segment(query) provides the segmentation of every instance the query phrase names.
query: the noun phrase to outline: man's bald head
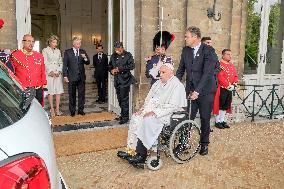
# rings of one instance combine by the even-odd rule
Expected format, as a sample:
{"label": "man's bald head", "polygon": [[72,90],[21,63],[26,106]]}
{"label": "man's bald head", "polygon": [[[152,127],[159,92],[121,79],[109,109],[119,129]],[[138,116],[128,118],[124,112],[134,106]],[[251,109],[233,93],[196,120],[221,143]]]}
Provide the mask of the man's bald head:
{"label": "man's bald head", "polygon": [[23,49],[27,51],[27,52],[31,52],[33,49],[35,41],[34,40],[33,36],[30,34],[25,34],[23,37],[22,43],[23,45]]}

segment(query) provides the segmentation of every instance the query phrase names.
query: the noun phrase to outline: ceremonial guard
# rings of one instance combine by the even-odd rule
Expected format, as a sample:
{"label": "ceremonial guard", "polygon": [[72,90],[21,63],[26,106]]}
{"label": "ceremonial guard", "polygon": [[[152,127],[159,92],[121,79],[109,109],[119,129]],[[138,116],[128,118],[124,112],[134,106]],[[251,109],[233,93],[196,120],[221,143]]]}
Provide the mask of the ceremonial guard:
{"label": "ceremonial guard", "polygon": [[21,83],[23,87],[27,88],[31,88],[35,89],[35,96],[38,101],[43,105],[43,88],[47,83],[46,79],[45,70],[44,59],[42,54],[33,50],[34,42],[34,38],[29,34],[25,34],[22,41],[23,43],[23,48],[19,50],[14,51],[11,56],[11,61],[13,65],[15,74]]}
{"label": "ceremonial guard", "polygon": [[159,31],[155,36],[153,39],[153,50],[155,53],[155,54],[149,57],[145,58],[146,62],[146,69],[145,74],[147,78],[151,78],[151,86],[160,78],[159,69],[156,68],[160,67],[157,65],[160,60],[164,57],[167,49],[171,43],[174,39],[175,38],[173,34],[172,34],[167,31],[162,31],[162,38],[161,36],[161,32]]}
{"label": "ceremonial guard", "polygon": [[224,49],[222,52],[222,59],[220,62],[220,66],[221,70],[218,74],[217,76],[218,82],[218,87],[216,91],[214,99],[213,114],[216,115],[215,120],[215,126],[220,129],[229,128],[231,127],[225,122],[225,116],[226,112],[231,113],[232,94],[232,90],[234,90],[238,81],[238,78],[237,73],[235,67],[233,63],[231,63],[232,55],[231,50],[229,49]]}

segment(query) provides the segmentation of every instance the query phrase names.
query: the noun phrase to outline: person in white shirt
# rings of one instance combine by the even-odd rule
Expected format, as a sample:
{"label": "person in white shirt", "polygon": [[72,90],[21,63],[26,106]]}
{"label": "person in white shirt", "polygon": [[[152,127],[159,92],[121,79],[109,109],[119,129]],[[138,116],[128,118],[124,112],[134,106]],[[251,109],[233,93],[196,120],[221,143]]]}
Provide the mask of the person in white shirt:
{"label": "person in white shirt", "polygon": [[128,151],[118,151],[117,155],[124,159],[128,159],[130,163],[141,163],[145,162],[147,150],[151,148],[157,139],[164,125],[168,125],[170,122],[170,117],[174,112],[182,110],[182,108],[187,106],[187,102],[185,88],[184,86],[174,74],[173,70],[174,70],[172,57],[166,56],[164,60],[159,63],[160,67],[160,79],[154,83],[149,92],[145,100],[143,107],[137,112],[132,116],[129,127],[128,134],[127,145],[128,143]]}

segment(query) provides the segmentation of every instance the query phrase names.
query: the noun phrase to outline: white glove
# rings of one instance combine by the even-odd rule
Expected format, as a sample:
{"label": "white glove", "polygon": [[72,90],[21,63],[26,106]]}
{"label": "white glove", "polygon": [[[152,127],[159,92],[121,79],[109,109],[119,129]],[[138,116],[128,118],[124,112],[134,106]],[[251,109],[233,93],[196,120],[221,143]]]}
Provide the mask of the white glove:
{"label": "white glove", "polygon": [[232,91],[236,88],[235,87],[234,85],[230,85],[227,89],[230,91]]}
{"label": "white glove", "polygon": [[154,66],[150,71],[149,69],[149,74],[153,76],[152,77],[155,79],[158,79],[159,70],[158,66]]}

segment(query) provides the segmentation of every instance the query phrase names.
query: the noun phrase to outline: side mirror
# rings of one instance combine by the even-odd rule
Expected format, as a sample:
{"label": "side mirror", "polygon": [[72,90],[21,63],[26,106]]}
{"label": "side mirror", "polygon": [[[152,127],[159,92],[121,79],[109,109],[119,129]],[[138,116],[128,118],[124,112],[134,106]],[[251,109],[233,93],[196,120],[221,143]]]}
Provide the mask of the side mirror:
{"label": "side mirror", "polygon": [[24,92],[23,90],[22,97],[23,100],[22,101],[21,108],[23,109],[27,109],[31,103],[32,101],[35,97],[36,92],[34,88],[27,88]]}

